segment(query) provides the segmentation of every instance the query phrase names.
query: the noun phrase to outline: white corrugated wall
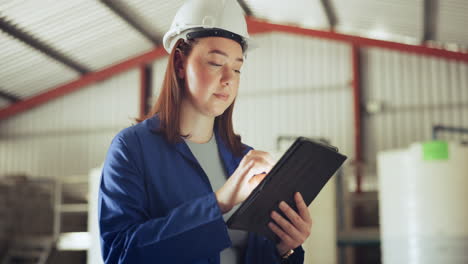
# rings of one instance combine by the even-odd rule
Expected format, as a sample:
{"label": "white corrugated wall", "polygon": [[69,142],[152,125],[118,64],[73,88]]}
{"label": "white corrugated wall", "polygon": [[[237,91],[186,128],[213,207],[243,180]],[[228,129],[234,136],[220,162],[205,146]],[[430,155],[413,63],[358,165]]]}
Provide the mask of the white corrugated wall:
{"label": "white corrugated wall", "polygon": [[155,61],[152,65],[153,78],[152,79],[152,90],[151,103],[151,107],[153,106],[159,94],[162,84],[166,70],[166,68],[168,60],[168,56],[166,56],[162,58]]}
{"label": "white corrugated wall", "polygon": [[[431,140],[433,125],[439,125],[461,127],[468,128],[468,64],[439,58],[422,56],[380,49],[371,48],[363,50],[363,73],[364,104],[382,105],[381,110],[366,114],[364,120],[364,140],[366,160],[370,165],[376,162],[376,152],[396,148],[407,148],[411,142]],[[442,133],[440,138],[459,140],[468,138],[459,134]]]}
{"label": "white corrugated wall", "polygon": [[89,169],[99,166],[103,161],[111,140],[119,130],[133,123],[132,119],[138,116],[139,76],[137,70],[132,70],[105,81],[90,86],[79,91],[58,99],[9,119],[0,122],[0,175],[15,174],[21,173],[32,176],[64,176],[81,174],[87,176]]}

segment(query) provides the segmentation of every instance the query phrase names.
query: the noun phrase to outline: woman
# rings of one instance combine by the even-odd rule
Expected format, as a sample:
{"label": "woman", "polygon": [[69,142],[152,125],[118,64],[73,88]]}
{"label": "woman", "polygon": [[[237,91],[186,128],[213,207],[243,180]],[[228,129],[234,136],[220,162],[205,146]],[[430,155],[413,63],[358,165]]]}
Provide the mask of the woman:
{"label": "woman", "polygon": [[257,234],[227,229],[225,221],[266,175],[274,164],[269,153],[253,150],[240,142],[240,137],[233,133],[232,114],[240,77],[240,71],[249,43],[246,24],[240,7],[235,0],[189,0],[178,12],[170,29],[164,37],[164,46],[170,55],[161,93],[151,114],[140,123],[123,130],[113,139],[104,165],[99,195],[99,217],[103,258],[106,263],[279,263],[303,263],[304,254],[301,245],[310,234],[311,220],[307,207],[298,192],[295,197],[298,213],[283,202],[279,204],[287,219],[272,211],[272,222],[268,225],[281,240],[278,245]]}

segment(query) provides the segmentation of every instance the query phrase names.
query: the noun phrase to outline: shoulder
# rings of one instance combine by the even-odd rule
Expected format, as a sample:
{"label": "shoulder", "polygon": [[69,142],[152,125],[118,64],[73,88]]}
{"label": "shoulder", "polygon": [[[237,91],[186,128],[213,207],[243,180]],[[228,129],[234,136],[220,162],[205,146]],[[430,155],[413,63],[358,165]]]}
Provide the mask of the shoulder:
{"label": "shoulder", "polygon": [[117,157],[121,157],[129,162],[136,163],[139,167],[143,168],[148,164],[144,162],[145,156],[149,157],[156,158],[162,153],[166,153],[173,150],[172,147],[162,134],[155,131],[155,127],[156,123],[154,119],[151,118],[123,129],[117,133],[111,142],[108,152],[108,158]]}
{"label": "shoulder", "polygon": [[165,140],[162,134],[155,132],[159,125],[159,121],[156,117],[152,117],[141,122],[133,125],[129,127],[123,129],[117,133],[113,140],[114,141],[120,142],[126,145],[135,146],[140,145],[145,145],[145,141],[150,139],[158,141],[159,140]]}
{"label": "shoulder", "polygon": [[145,160],[144,156],[149,155],[154,156],[163,149],[167,149],[167,142],[161,134],[153,131],[154,125],[154,120],[148,119],[147,120],[120,130],[113,138],[109,147],[106,160],[111,164],[131,164],[142,171],[146,165],[144,161]]}

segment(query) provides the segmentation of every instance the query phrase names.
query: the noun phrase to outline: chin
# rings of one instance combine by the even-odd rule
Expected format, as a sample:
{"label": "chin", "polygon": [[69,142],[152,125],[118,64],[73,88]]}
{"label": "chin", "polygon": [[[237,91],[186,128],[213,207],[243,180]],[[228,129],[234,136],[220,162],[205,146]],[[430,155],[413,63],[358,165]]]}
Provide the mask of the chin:
{"label": "chin", "polygon": [[221,111],[219,111],[213,112],[212,116],[215,117],[221,116],[227,108],[225,110]]}
{"label": "chin", "polygon": [[211,117],[217,117],[221,115],[226,111],[228,107],[222,107],[224,108],[219,107],[215,107],[213,108],[208,111],[207,110],[207,115]]}

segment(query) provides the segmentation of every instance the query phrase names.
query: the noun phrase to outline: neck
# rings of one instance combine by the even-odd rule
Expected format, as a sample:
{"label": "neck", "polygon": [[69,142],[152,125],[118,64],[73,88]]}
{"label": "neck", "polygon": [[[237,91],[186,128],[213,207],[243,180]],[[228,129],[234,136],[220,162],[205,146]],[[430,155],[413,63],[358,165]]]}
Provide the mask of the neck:
{"label": "neck", "polygon": [[180,130],[182,135],[191,135],[188,139],[192,142],[197,143],[206,143],[212,138],[213,134],[214,122],[215,118],[204,115],[195,110],[191,104],[185,100],[183,100],[181,106],[180,126]]}

